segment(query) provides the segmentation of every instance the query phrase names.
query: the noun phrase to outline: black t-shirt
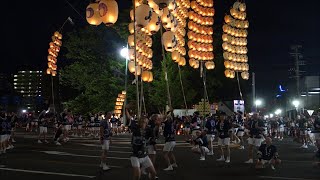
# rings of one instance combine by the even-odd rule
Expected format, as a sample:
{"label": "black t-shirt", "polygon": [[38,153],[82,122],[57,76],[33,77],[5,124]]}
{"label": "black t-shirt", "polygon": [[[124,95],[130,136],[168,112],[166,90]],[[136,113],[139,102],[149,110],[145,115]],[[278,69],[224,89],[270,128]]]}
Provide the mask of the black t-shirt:
{"label": "black t-shirt", "polygon": [[230,125],[229,121],[225,120],[223,122],[220,120],[219,120],[216,126],[216,128],[219,133],[219,138],[226,138],[230,137],[229,132],[229,131],[231,128],[231,123]]}
{"label": "black t-shirt", "polygon": [[168,120],[164,122],[164,130],[163,134],[165,138],[165,142],[175,141],[175,130],[173,121],[170,121]]}
{"label": "black t-shirt", "polygon": [[259,151],[260,151],[262,155],[261,159],[266,160],[271,160],[275,155],[275,154],[277,151],[276,147],[273,145],[267,146],[267,144],[262,144],[259,148],[258,152]]}
{"label": "black t-shirt", "polygon": [[208,141],[206,136],[201,134],[201,135],[197,137],[194,141],[196,145],[207,147],[208,147]]}
{"label": "black t-shirt", "polygon": [[304,119],[300,119],[298,122],[298,125],[300,130],[306,130],[308,126],[308,124],[307,120],[303,118]]}
{"label": "black t-shirt", "polygon": [[156,143],[156,127],[154,126],[148,125],[146,128],[146,135],[145,137],[147,141],[148,146],[149,145],[155,145]]}
{"label": "black t-shirt", "polygon": [[248,124],[250,132],[249,133],[251,138],[261,138],[261,135],[260,137],[262,130],[260,128],[264,127],[264,124],[262,120],[254,120],[252,119],[248,121]]}
{"label": "black t-shirt", "polygon": [[132,128],[132,142],[131,140],[132,148],[132,155],[130,156],[139,157],[137,158],[142,158],[147,156],[146,149],[146,140],[145,135],[146,137],[146,131],[144,129],[138,128],[136,125],[135,128]]}

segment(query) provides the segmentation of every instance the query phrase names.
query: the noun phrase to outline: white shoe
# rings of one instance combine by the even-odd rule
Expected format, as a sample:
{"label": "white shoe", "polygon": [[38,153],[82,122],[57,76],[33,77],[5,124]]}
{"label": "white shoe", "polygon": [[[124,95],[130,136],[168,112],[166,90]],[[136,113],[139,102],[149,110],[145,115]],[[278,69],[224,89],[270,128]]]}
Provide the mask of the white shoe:
{"label": "white shoe", "polygon": [[216,160],[217,161],[225,161],[225,159],[222,155],[222,157]]}
{"label": "white shoe", "polygon": [[46,143],[50,143],[46,140],[44,142]]}
{"label": "white shoe", "polygon": [[225,162],[228,163],[230,163],[230,158],[228,157]]}
{"label": "white shoe", "polygon": [[209,151],[211,152],[207,153],[207,155],[212,156],[214,155],[213,151]]}
{"label": "white shoe", "polygon": [[204,155],[203,157],[202,155],[200,158],[201,161],[204,161],[205,159]]}
{"label": "white shoe", "polygon": [[303,145],[302,148],[307,149],[309,147],[307,145]]}
{"label": "white shoe", "polygon": [[167,171],[172,171],[173,169],[172,165],[170,165],[170,166],[162,170]]}
{"label": "white shoe", "polygon": [[253,159],[249,159],[248,161],[244,161],[246,162],[244,163],[251,164],[253,163]]}
{"label": "white shoe", "polygon": [[244,146],[240,146],[239,149],[243,150],[244,148],[245,150]]}
{"label": "white shoe", "polygon": [[42,141],[40,140],[38,140],[38,144],[42,144]]}
{"label": "white shoe", "polygon": [[275,168],[272,164],[271,166],[271,169],[274,170],[275,170]]}
{"label": "white shoe", "polygon": [[16,142],[13,138],[12,141],[14,144]]}
{"label": "white shoe", "polygon": [[57,140],[55,143],[55,145],[61,146],[61,142],[60,144]]}
{"label": "white shoe", "polygon": [[175,163],[170,165],[173,167],[176,168],[179,166]]}
{"label": "white shoe", "polygon": [[102,168],[105,172],[106,170],[110,170],[110,167],[105,164],[104,165],[103,163]]}

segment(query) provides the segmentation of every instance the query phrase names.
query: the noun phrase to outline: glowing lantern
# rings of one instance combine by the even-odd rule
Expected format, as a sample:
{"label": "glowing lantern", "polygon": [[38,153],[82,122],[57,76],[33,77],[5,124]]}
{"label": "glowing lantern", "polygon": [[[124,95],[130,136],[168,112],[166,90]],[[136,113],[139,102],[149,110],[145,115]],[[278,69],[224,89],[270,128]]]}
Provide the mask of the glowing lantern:
{"label": "glowing lantern", "polygon": [[146,28],[152,33],[150,34],[154,34],[159,31],[160,27],[160,19],[159,15],[155,12],[153,12],[152,15],[151,19],[149,23]]}
{"label": "glowing lantern", "polygon": [[116,1],[114,0],[100,0],[99,3],[99,12],[101,19],[104,24],[108,26],[112,25],[117,21],[118,17],[118,5]]}
{"label": "glowing lantern", "polygon": [[128,25],[129,32],[130,34],[134,34],[134,23],[133,22]]}
{"label": "glowing lantern", "polygon": [[168,8],[164,8],[163,11],[163,13],[161,17],[161,21],[163,25],[167,25],[167,22],[168,24],[171,20],[171,14]]}
{"label": "glowing lantern", "polygon": [[99,9],[99,3],[91,3],[87,6],[86,11],[86,19],[89,24],[94,25],[100,25],[102,23],[102,19],[100,18]]}
{"label": "glowing lantern", "polygon": [[49,68],[47,68],[46,72],[48,75],[51,74],[51,69]]}
{"label": "glowing lantern", "polygon": [[215,68],[215,65],[213,61],[209,61],[205,63],[206,68],[209,70],[211,70]]}
{"label": "glowing lantern", "polygon": [[240,3],[239,8],[239,10],[243,12],[246,11],[246,4],[244,3]]}
{"label": "glowing lantern", "polygon": [[56,76],[56,71],[54,69],[52,72],[51,70],[51,75],[54,76]]}
{"label": "glowing lantern", "polygon": [[136,18],[136,23],[138,27],[146,27],[150,21],[152,16],[152,10],[147,4],[143,4],[137,7],[135,12]]}
{"label": "glowing lantern", "polygon": [[130,47],[134,47],[134,35],[129,35],[128,38],[128,44]]}
{"label": "glowing lantern", "polygon": [[131,73],[134,73],[135,71],[135,62],[133,61],[129,61],[128,64],[128,68]]}
{"label": "glowing lantern", "polygon": [[[143,71],[141,77],[144,82],[151,82],[153,80],[153,76],[151,71]],[[151,81],[149,80],[152,79]]]}
{"label": "glowing lantern", "polygon": [[180,53],[176,50],[172,51],[172,52],[171,56],[173,61],[179,61],[180,57]]}
{"label": "glowing lantern", "polygon": [[170,31],[166,31],[165,33],[164,31],[162,38],[163,44],[166,50],[167,51],[171,52],[175,49],[177,45],[177,41],[174,33]]}

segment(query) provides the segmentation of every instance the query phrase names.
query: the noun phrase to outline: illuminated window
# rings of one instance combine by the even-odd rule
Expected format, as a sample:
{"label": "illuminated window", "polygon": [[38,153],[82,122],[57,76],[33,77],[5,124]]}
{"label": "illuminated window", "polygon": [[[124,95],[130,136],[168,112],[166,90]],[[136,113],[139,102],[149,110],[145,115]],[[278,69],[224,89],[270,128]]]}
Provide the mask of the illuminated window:
{"label": "illuminated window", "polygon": [[14,77],[17,77],[19,75],[14,75]]}
{"label": "illuminated window", "polygon": [[14,79],[14,81],[17,81],[17,79]]}

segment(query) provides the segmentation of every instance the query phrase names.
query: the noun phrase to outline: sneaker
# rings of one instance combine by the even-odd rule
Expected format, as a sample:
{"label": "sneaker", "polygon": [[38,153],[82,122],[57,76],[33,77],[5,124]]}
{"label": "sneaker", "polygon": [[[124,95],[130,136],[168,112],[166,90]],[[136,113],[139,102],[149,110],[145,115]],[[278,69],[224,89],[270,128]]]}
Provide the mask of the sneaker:
{"label": "sneaker", "polygon": [[228,156],[225,162],[227,163],[230,163],[230,158]]}
{"label": "sneaker", "polygon": [[172,165],[170,165],[170,166],[162,170],[167,171],[172,171],[173,169]]}
{"label": "sneaker", "polygon": [[170,165],[173,167],[176,168],[179,166],[175,163]]}
{"label": "sneaker", "polygon": [[244,163],[251,164],[253,163],[253,159],[249,159],[248,161],[244,161],[246,162]]}
{"label": "sneaker", "polygon": [[155,176],[155,179],[159,179],[159,177],[157,176]]}
{"label": "sneaker", "polygon": [[13,138],[12,141],[14,144],[16,142]]}
{"label": "sneaker", "polygon": [[210,152],[206,154],[212,156],[214,155],[213,151],[210,151]]}
{"label": "sneaker", "polygon": [[110,167],[105,164],[104,165],[103,163],[102,168],[104,171],[110,170]]}
{"label": "sneaker", "polygon": [[239,149],[243,150],[244,148],[245,150],[244,146],[240,146]]}
{"label": "sneaker", "polygon": [[62,144],[60,143],[57,141],[56,140],[55,145],[61,146],[60,145]]}
{"label": "sneaker", "polygon": [[200,158],[201,161],[204,161],[205,159],[204,155],[203,157],[202,155]]}
{"label": "sneaker", "polygon": [[38,144],[42,144],[42,141],[40,140],[38,140]]}
{"label": "sneaker", "polygon": [[309,147],[307,145],[303,145],[302,148],[307,149]]}
{"label": "sneaker", "polygon": [[271,169],[274,170],[275,170],[275,168],[272,164],[271,166]]}
{"label": "sneaker", "polygon": [[217,159],[217,161],[225,161],[225,158],[222,156],[221,158]]}
{"label": "sneaker", "polygon": [[46,143],[50,143],[46,140],[44,142]]}

